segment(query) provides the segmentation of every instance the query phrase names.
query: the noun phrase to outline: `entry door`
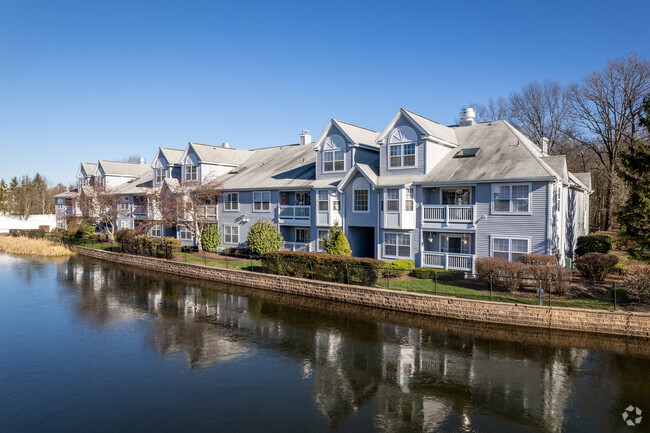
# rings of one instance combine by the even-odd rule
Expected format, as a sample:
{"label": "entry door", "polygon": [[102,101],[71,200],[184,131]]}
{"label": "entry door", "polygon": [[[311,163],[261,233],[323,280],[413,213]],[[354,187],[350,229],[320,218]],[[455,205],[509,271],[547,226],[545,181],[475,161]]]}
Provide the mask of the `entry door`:
{"label": "entry door", "polygon": [[454,253],[461,253],[462,243],[462,238],[460,237],[448,237],[447,240],[448,240],[447,251],[445,252]]}

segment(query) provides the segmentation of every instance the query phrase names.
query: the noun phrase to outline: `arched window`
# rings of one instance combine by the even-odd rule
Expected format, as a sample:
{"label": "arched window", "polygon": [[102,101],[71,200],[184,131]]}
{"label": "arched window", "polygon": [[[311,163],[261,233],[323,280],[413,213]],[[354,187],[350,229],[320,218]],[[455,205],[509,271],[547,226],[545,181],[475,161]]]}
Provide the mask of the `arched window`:
{"label": "arched window", "polygon": [[369,212],[369,197],[370,185],[366,179],[363,178],[359,178],[354,181],[353,186],[353,212],[360,212],[365,213]]}
{"label": "arched window", "polygon": [[156,164],[155,173],[155,182],[158,184],[162,183],[164,179],[166,176],[164,163],[159,159]]}
{"label": "arched window", "polygon": [[389,168],[407,168],[416,167],[416,151],[417,135],[415,131],[408,126],[403,125],[394,129],[390,135],[388,141],[388,151],[389,161],[388,159]]}
{"label": "arched window", "polygon": [[196,158],[192,155],[188,155],[185,160],[185,181],[196,181],[198,178],[198,172],[196,162]]}
{"label": "arched window", "polygon": [[336,134],[333,134],[325,139],[322,149],[322,170],[324,173],[333,172],[340,172],[345,170],[345,142],[342,137]]}

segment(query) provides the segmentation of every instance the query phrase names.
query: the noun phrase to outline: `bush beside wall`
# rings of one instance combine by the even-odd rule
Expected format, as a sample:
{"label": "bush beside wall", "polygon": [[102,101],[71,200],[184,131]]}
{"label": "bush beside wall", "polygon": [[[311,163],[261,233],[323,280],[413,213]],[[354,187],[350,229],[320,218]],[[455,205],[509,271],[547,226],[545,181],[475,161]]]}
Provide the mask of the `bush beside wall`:
{"label": "bush beside wall", "polygon": [[576,259],[575,266],[584,278],[590,281],[603,281],[609,273],[613,271],[615,266],[618,262],[618,258],[612,254],[588,253]]}
{"label": "bush beside wall", "polygon": [[590,253],[599,253],[606,254],[612,249],[613,249],[616,243],[616,239],[614,236],[605,234],[593,234],[591,235],[578,237],[575,252],[576,256],[581,256]]}

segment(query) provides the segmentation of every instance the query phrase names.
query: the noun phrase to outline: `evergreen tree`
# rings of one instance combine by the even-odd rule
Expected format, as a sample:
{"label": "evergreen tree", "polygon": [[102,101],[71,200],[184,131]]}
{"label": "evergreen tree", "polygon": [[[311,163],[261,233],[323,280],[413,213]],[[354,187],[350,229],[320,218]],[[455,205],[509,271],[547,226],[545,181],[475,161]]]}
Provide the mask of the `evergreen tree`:
{"label": "evergreen tree", "polygon": [[221,244],[221,233],[216,224],[214,224],[206,227],[203,232],[201,239],[202,246],[203,250],[210,251],[216,251]]}
{"label": "evergreen tree", "polygon": [[340,255],[351,256],[352,252],[348,241],[342,229],[336,221],[335,225],[330,228],[327,237],[323,239],[323,244],[325,248],[327,253]]}
{"label": "evergreen tree", "polygon": [[3,178],[0,181],[0,215],[5,214],[8,212],[8,200],[9,190],[7,185]]}
{"label": "evergreen tree", "polygon": [[258,219],[251,227],[248,231],[248,236],[247,241],[250,251],[258,255],[268,252],[280,250],[284,245],[284,239],[277,229],[276,225],[269,221]]}
{"label": "evergreen tree", "polygon": [[[638,247],[635,251],[637,255],[647,259],[650,258],[650,143],[639,140],[634,144],[620,153],[620,165],[617,172],[629,188],[629,195],[624,205],[619,209],[617,216],[623,236],[637,243]],[[643,115],[639,125],[650,133],[650,97],[646,97],[642,109]]]}

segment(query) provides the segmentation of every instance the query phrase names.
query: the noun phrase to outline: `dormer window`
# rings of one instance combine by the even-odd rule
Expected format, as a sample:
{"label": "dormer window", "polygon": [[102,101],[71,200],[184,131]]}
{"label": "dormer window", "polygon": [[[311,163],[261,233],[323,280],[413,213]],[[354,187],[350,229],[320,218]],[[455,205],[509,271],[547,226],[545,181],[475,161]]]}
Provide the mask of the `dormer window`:
{"label": "dormer window", "polygon": [[198,180],[198,170],[194,158],[189,154],[185,160],[185,181],[194,181]]}
{"label": "dormer window", "polygon": [[341,172],[345,170],[345,142],[341,136],[334,134],[328,137],[327,137],[323,144],[322,151],[322,172],[325,173]]}
{"label": "dormer window", "polygon": [[164,168],[156,168],[155,171],[155,179],[156,183],[162,183],[165,177],[165,172]]}
{"label": "dormer window", "polygon": [[388,142],[388,162],[389,168],[413,168],[417,166],[416,151],[417,136],[414,130],[407,126],[400,126],[393,131],[390,136]]}

